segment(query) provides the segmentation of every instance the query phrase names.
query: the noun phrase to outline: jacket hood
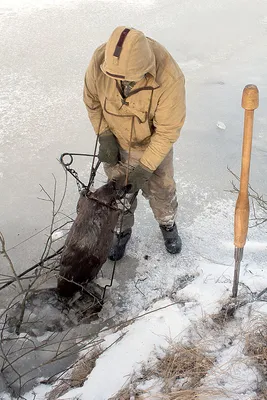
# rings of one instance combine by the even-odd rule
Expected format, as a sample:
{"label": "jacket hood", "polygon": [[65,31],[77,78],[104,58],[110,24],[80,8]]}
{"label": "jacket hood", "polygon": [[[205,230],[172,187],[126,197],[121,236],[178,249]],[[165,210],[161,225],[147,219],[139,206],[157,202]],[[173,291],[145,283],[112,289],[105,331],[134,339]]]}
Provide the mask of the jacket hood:
{"label": "jacket hood", "polygon": [[108,76],[115,79],[139,82],[144,76],[147,73],[155,71],[155,57],[148,40],[142,32],[132,28],[129,28],[122,26],[115,29],[112,34],[106,45],[105,52],[105,59],[100,69]]}

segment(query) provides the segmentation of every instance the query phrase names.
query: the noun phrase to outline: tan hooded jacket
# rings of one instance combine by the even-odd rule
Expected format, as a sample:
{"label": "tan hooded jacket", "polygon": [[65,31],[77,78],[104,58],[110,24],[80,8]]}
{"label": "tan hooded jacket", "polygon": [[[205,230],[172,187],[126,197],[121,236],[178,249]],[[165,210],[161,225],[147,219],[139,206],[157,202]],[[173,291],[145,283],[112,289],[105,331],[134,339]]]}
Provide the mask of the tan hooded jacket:
{"label": "tan hooded jacket", "polygon": [[[178,138],[185,119],[185,99],[184,76],[177,64],[164,47],[152,39],[145,37],[143,33],[137,30],[119,26],[112,34],[108,42],[96,49],[86,72],[84,91],[84,101],[87,108],[89,117],[96,133],[100,134],[109,129],[114,133],[123,149],[129,152],[130,147],[145,151],[140,161],[144,166],[154,171],[163,160],[170,150],[173,144]],[[127,98],[124,98],[120,80],[133,81],[137,82]]]}

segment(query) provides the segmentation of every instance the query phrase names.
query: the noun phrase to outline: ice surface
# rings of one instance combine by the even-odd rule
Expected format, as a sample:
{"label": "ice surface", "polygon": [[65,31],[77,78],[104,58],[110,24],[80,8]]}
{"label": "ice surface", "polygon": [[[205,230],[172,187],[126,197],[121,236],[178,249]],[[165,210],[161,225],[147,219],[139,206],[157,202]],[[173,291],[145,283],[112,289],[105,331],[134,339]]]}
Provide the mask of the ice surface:
{"label": "ice surface", "polygon": [[[252,182],[260,192],[266,192],[265,182],[262,178],[265,170],[267,144],[265,132],[266,85],[265,50],[267,4],[262,0],[257,0],[257,6],[248,1],[208,1],[204,4],[194,1],[183,1],[178,4],[163,1],[145,2],[97,1],[85,3],[77,0],[65,2],[15,0],[1,3],[2,9],[8,6],[12,13],[1,15],[1,51],[2,57],[0,78],[2,121],[0,138],[1,146],[1,227],[10,248],[42,229],[49,224],[51,209],[48,204],[39,200],[39,182],[48,189],[53,187],[52,171],[58,179],[58,193],[62,192],[63,172],[56,159],[66,150],[81,151],[87,147],[88,152],[93,150],[94,137],[82,100],[82,92],[84,72],[94,49],[107,39],[114,26],[124,23],[144,30],[147,35],[159,40],[169,49],[184,71],[187,83],[187,120],[181,136],[175,147],[177,160],[175,164],[180,206],[179,224],[190,224],[192,218],[206,206],[207,197],[210,201],[224,196],[230,180],[227,165],[239,173],[243,111],[240,106],[241,94],[244,85],[251,82],[256,83],[260,91],[260,108],[256,111],[254,140],[256,145],[252,155]],[[44,241],[43,234],[39,234],[27,243],[12,249],[11,254],[19,272],[39,256]],[[74,211],[76,200],[76,185],[70,180],[65,210],[68,214]],[[220,135],[214,124],[219,115],[227,126],[227,135]],[[112,11],[119,5],[120,9],[119,16]],[[248,24],[254,28],[247,31]],[[19,12],[27,8],[27,13]]]}

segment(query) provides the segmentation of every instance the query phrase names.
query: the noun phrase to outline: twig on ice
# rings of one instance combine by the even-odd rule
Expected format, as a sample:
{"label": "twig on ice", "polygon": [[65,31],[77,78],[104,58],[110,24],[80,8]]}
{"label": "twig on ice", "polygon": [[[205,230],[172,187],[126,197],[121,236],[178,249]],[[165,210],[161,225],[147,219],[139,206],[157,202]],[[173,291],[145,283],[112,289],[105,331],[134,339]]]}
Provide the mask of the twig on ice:
{"label": "twig on ice", "polygon": [[3,235],[1,231],[0,234],[0,241],[2,246],[2,250],[0,252],[8,261],[10,267],[17,282],[21,290],[21,292],[23,292],[23,288],[20,280],[15,270],[13,263],[8,254],[6,250],[5,244],[5,240]]}

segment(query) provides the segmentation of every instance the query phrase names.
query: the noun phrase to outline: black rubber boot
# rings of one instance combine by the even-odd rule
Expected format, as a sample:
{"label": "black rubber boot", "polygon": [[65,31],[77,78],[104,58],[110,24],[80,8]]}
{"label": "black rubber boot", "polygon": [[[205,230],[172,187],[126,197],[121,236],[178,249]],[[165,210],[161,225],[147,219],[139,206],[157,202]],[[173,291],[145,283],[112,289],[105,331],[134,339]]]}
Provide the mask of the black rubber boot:
{"label": "black rubber boot", "polygon": [[173,254],[177,254],[181,252],[182,246],[182,242],[180,237],[178,234],[177,227],[175,223],[174,223],[173,227],[160,226],[161,231],[163,236],[166,249],[169,253]]}
{"label": "black rubber boot", "polygon": [[113,261],[117,261],[121,259],[124,255],[126,247],[127,244],[131,236],[132,230],[131,228],[130,228],[119,234],[116,233],[114,234],[113,243],[108,256],[109,260]]}

